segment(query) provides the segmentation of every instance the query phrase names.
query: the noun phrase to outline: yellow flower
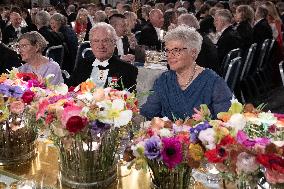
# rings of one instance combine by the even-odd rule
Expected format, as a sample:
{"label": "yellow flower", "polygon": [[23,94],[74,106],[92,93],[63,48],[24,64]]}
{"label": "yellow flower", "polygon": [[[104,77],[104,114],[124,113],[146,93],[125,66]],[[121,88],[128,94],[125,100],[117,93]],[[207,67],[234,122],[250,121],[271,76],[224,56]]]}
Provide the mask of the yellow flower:
{"label": "yellow flower", "polygon": [[199,144],[195,144],[191,143],[189,147],[189,155],[192,159],[196,161],[200,161],[203,157],[204,156],[204,152],[202,148]]}
{"label": "yellow flower", "polygon": [[214,128],[216,135],[215,135],[217,143],[219,143],[223,138],[229,134],[229,130],[227,128],[223,127],[214,127]]}
{"label": "yellow flower", "polygon": [[3,106],[1,106],[0,109],[0,123],[3,122],[9,118],[9,111],[7,107]]}

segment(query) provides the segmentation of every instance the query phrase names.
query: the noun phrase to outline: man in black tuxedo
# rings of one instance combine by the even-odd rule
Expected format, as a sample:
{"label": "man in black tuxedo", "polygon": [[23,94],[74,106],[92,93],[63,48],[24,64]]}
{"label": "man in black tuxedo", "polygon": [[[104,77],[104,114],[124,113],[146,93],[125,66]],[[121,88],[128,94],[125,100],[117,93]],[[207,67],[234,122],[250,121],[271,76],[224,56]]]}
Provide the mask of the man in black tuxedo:
{"label": "man in black tuxedo", "polygon": [[89,78],[90,78],[95,82],[98,87],[105,87],[111,85],[120,90],[124,89],[128,89],[130,91],[134,91],[136,88],[136,81],[138,73],[138,69],[132,65],[125,62],[121,60],[116,56],[114,55],[114,51],[117,37],[116,33],[113,27],[106,23],[101,22],[95,25],[90,32],[90,42],[93,54],[95,55],[95,58],[91,57],[86,60],[78,65],[73,74],[69,83],[69,85],[75,86],[79,84]]}
{"label": "man in black tuxedo", "polygon": [[73,23],[76,19],[77,14],[76,13],[76,9],[74,5],[72,4],[68,6],[67,11],[68,17],[67,18],[68,24],[71,24],[72,21]]}
{"label": "man in black tuxedo", "polygon": [[5,27],[5,28],[2,32],[2,42],[6,44],[10,44],[8,43],[11,42],[15,41],[24,33],[28,32],[28,29],[25,27],[21,27],[22,18],[20,14],[16,12],[11,12],[10,15],[10,20],[11,24]]}
{"label": "man in black tuxedo", "polygon": [[0,43],[0,55],[1,53],[0,60],[0,74],[5,73],[7,73],[7,70],[11,70],[12,68],[13,67],[17,67],[21,66],[21,61],[19,57],[16,52],[11,49],[4,44],[2,43]]}
{"label": "man in black tuxedo", "polygon": [[127,62],[131,62],[135,60],[135,55],[134,57],[135,52],[130,47],[130,45],[128,37],[126,35],[127,29],[126,18],[124,15],[120,14],[113,14],[109,19],[110,24],[115,30],[118,37],[116,41],[116,46],[114,54],[120,56],[120,59],[125,61]]}
{"label": "man in black tuxedo", "polygon": [[150,11],[149,16],[149,22],[143,27],[141,31],[141,35],[139,43],[140,45],[144,45],[150,47],[156,47],[157,51],[161,49],[161,34],[162,30],[161,29],[164,23],[164,19],[162,11],[158,9],[154,9]]}
{"label": "man in black tuxedo", "polygon": [[259,6],[256,11],[255,14],[255,24],[253,28],[253,42],[258,44],[259,46],[263,43],[265,39],[272,39],[273,37],[272,30],[266,18],[268,15],[268,9],[263,6]]}
{"label": "man in black tuxedo", "polygon": [[214,24],[219,35],[220,36],[217,42],[217,49],[219,65],[219,74],[222,75],[223,68],[222,67],[222,63],[225,56],[232,50],[238,48],[242,49],[243,47],[242,43],[241,42],[241,38],[237,31],[234,30],[231,24],[232,23],[232,19],[233,17],[230,11],[225,9],[219,9],[221,10],[217,10],[214,19]]}

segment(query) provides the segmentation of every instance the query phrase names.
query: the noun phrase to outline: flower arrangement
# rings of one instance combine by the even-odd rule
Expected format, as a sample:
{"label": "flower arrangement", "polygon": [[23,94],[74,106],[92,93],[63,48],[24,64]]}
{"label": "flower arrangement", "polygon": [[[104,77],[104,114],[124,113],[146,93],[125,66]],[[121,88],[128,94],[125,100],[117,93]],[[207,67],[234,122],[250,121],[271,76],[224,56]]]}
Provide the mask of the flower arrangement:
{"label": "flower arrangement", "polygon": [[53,93],[46,97],[41,99],[36,107],[36,117],[40,124],[48,127],[55,145],[60,149],[60,165],[62,181],[65,185],[74,186],[81,188],[95,187],[100,188],[108,185],[116,179],[116,154],[120,141],[121,131],[123,127],[130,123],[134,112],[138,112],[137,103],[135,96],[127,91],[120,91],[110,88],[97,88],[95,84],[90,79],[75,88],[69,88],[66,86],[62,86],[59,93]]}
{"label": "flower arrangement", "polygon": [[[125,156],[125,160],[130,161],[135,158],[135,161],[131,162],[135,164],[136,168],[145,168],[150,167],[152,179],[154,185],[159,188],[167,188],[184,189],[189,187],[190,183],[192,168],[198,168],[203,160],[204,158],[204,149],[203,145],[194,140],[192,126],[193,122],[190,120],[183,121],[179,120],[175,122],[168,120],[168,118],[154,118],[151,122],[147,122],[142,128],[136,136],[136,140],[130,149],[126,150]],[[206,122],[197,129],[201,129],[207,127]]]}
{"label": "flower arrangement", "polygon": [[31,73],[19,73],[17,69],[13,69],[7,74],[2,74],[0,77],[0,143],[0,153],[1,155],[0,160],[1,164],[6,164],[15,163],[20,161],[24,161],[32,157],[35,153],[35,146],[34,142],[37,136],[36,128],[34,123],[35,117],[31,111],[32,104],[36,102],[39,98],[45,95],[47,91],[46,89],[48,82],[42,79]]}
{"label": "flower arrangement", "polygon": [[[216,120],[211,119],[210,111],[206,105],[201,105],[199,109],[194,109],[195,113],[191,118],[183,122],[179,120],[174,122],[170,121],[166,118],[156,118],[144,125],[137,135],[133,145],[125,153],[125,160],[132,161],[138,169],[143,168],[150,167],[154,184],[161,188],[188,188],[190,183],[190,170],[193,168],[199,168],[202,163],[207,163],[212,164],[218,169],[220,177],[227,181],[236,182],[239,188],[254,188],[258,185],[264,184],[266,179],[268,183],[283,187],[284,181],[283,173],[284,159],[284,140],[283,132],[284,120],[282,115],[269,112],[264,112],[249,105],[244,106],[235,100],[234,99],[228,112],[220,112]],[[226,187],[225,181],[223,186]]]}
{"label": "flower arrangement", "polygon": [[259,109],[254,108],[252,105],[243,105],[234,100],[228,112],[223,112],[218,114],[218,120],[212,120],[209,122],[214,128],[210,135],[214,136],[214,140],[212,142],[207,140],[208,144],[206,148],[205,156],[209,163],[214,163],[219,171],[222,178],[231,181],[238,181],[238,188],[254,188],[258,185],[264,184],[263,175],[269,184],[283,184],[283,159],[283,150],[284,146],[283,141],[283,129],[284,123],[281,115],[268,112],[263,112]]}

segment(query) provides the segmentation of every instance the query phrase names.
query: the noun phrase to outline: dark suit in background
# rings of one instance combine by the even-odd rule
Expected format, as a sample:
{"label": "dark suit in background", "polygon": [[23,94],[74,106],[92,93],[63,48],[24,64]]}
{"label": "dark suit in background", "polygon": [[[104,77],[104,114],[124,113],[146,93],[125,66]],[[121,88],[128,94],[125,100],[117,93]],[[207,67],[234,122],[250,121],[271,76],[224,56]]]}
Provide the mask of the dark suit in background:
{"label": "dark suit in background", "polygon": [[0,60],[0,74],[5,73],[7,73],[7,70],[11,70],[13,66],[14,67],[19,67],[21,65],[21,61],[19,57],[16,52],[11,49],[4,44],[2,43],[0,43],[0,55],[1,53]]}
{"label": "dark suit in background", "polygon": [[272,30],[267,20],[266,19],[262,19],[254,25],[253,30],[253,42],[258,44],[262,44],[263,43],[265,39],[271,39],[273,38],[272,31]]}
{"label": "dark suit in background", "polygon": [[158,38],[157,32],[156,31],[153,25],[149,22],[142,28],[141,33],[141,35],[139,43],[140,45],[144,45],[150,47],[156,46],[156,50],[160,50],[161,48],[161,42]]}
{"label": "dark suit in background", "polygon": [[72,22],[74,22],[76,19],[77,14],[72,12],[72,13],[68,15],[67,19],[69,24]]}
{"label": "dark suit in background", "polygon": [[78,47],[78,39],[76,34],[72,28],[68,25],[64,25],[66,26],[62,26],[59,30],[59,32],[63,34],[64,38],[64,42],[65,42],[68,49],[68,52],[65,53],[64,61],[62,69],[69,71],[67,72],[71,74],[72,74],[75,63],[76,56]]}
{"label": "dark suit in background", "polygon": [[[8,43],[12,41],[12,40],[16,40],[18,39],[17,34],[17,32],[16,32],[14,27],[11,25],[7,25],[9,26],[6,26],[4,30],[2,32],[2,42],[6,44],[10,44]],[[28,32],[28,29],[25,27],[21,27],[21,32],[22,34]]]}
{"label": "dark suit in background", "polygon": [[202,33],[209,34],[211,32],[216,32],[216,29],[214,25],[214,18],[210,15],[206,16],[205,16],[203,20],[200,21],[200,27],[199,31]]}
{"label": "dark suit in background", "polygon": [[[138,69],[134,66],[121,60],[116,56],[114,55],[108,60],[109,64],[106,68],[109,68],[108,77],[116,77],[121,79],[117,82],[119,86],[115,88],[119,90],[127,89],[131,89],[128,91],[134,91],[136,88],[136,81],[138,73]],[[78,66],[74,72],[68,83],[69,86],[76,86],[82,82],[90,78],[93,67],[92,64],[96,58],[92,57],[87,59],[86,59],[78,65]],[[105,86],[105,88],[108,84],[107,80]]]}
{"label": "dark suit in background", "polygon": [[237,25],[236,29],[240,36],[242,41],[243,47],[243,52],[245,56],[247,52],[253,42],[253,30],[251,24],[247,21],[243,21],[241,22]]}
{"label": "dark suit in background", "polygon": [[203,39],[202,43],[201,50],[196,60],[196,63],[200,66],[207,68],[210,68],[216,72],[220,71],[218,69],[218,58],[217,49],[216,47],[208,37],[204,34],[203,36],[202,34]]}
{"label": "dark suit in background", "polygon": [[243,46],[242,43],[241,38],[238,33],[238,32],[234,30],[232,26],[230,26],[224,30],[219,39],[217,42],[217,47],[219,66],[219,70],[220,70],[219,74],[223,73],[222,72],[222,63],[224,58],[229,52],[230,51],[237,48],[241,48],[242,50]]}

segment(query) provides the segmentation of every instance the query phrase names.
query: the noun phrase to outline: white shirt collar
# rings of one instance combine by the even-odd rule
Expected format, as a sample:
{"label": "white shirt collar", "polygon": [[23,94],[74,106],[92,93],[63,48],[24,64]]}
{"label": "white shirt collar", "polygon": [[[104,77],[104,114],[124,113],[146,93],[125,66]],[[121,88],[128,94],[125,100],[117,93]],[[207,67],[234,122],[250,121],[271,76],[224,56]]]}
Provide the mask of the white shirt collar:
{"label": "white shirt collar", "polygon": [[93,66],[95,67],[96,65],[96,67],[100,65],[101,66],[105,67],[109,65],[108,61],[109,59],[102,61],[101,61],[97,59],[96,58],[92,65]]}

